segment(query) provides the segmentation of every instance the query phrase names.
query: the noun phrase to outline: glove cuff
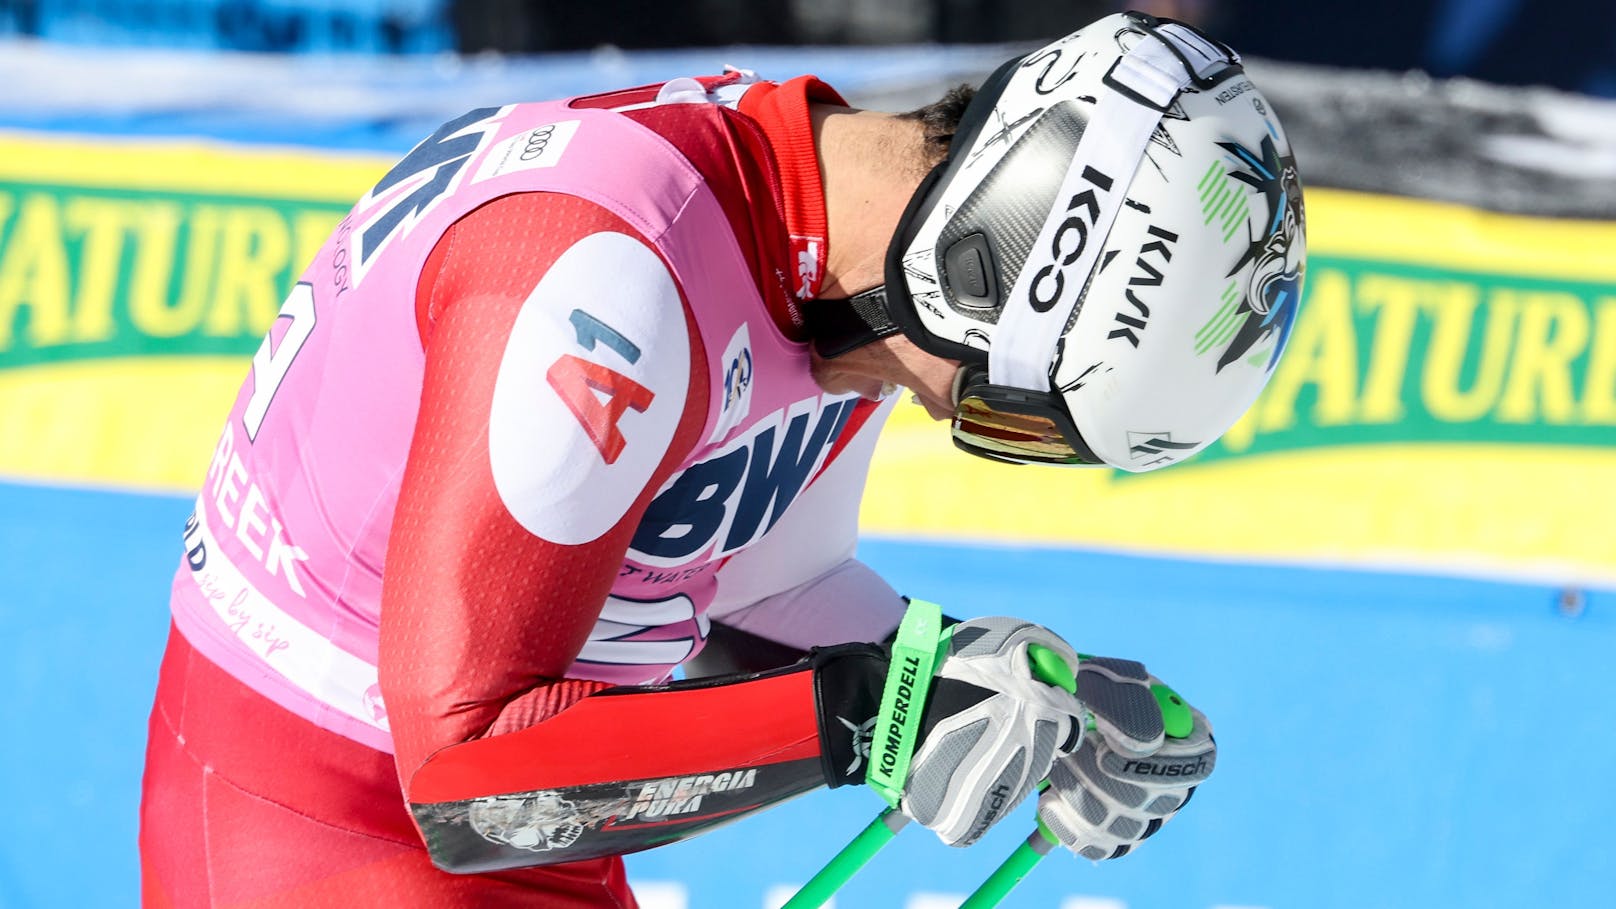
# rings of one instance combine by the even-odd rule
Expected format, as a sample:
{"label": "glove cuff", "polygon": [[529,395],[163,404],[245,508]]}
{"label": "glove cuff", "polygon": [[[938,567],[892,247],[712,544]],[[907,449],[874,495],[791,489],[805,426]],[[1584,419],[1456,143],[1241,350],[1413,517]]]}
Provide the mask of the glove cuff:
{"label": "glove cuff", "polygon": [[853,643],[813,649],[809,658],[813,668],[822,768],[828,786],[832,788],[865,782],[872,733],[889,664],[887,650],[875,644]]}

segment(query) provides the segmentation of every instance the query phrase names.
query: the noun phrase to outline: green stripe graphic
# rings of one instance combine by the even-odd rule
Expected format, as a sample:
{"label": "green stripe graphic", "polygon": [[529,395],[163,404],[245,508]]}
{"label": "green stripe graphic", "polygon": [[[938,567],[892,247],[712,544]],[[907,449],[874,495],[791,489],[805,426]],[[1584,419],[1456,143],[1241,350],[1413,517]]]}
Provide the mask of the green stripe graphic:
{"label": "green stripe graphic", "polygon": [[1203,355],[1213,347],[1226,341],[1232,336],[1237,327],[1236,313],[1240,299],[1236,282],[1231,280],[1220,296],[1225,303],[1196,333],[1196,354]]}

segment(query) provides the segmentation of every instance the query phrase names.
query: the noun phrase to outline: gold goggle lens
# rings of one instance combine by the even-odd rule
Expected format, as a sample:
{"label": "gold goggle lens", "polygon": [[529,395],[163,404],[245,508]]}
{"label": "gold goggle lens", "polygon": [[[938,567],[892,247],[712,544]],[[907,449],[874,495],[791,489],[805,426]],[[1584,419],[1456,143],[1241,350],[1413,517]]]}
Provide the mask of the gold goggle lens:
{"label": "gold goggle lens", "polygon": [[1046,417],[997,410],[979,397],[966,394],[956,407],[952,427],[954,437],[968,445],[1012,459],[1059,463],[1083,463],[1054,420]]}

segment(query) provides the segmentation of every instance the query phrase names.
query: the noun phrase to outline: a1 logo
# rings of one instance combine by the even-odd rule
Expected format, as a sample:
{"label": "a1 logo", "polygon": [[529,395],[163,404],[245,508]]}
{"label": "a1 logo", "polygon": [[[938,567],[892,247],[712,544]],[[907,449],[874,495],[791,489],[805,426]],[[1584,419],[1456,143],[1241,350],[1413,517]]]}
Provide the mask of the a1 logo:
{"label": "a1 logo", "polygon": [[[636,381],[597,362],[567,352],[555,360],[545,374],[548,383],[584,429],[607,464],[614,464],[625,448],[626,441],[617,423],[628,410],[644,413],[655,398],[654,393]],[[580,309],[574,309],[569,316],[579,347],[591,353],[609,349],[630,366],[640,359],[641,349],[614,329]]]}
{"label": "a1 logo", "polygon": [[596,539],[626,516],[669,454],[687,404],[692,369],[688,316],[676,285],[661,258],[638,238],[605,230],[579,240],[553,263],[528,297],[510,327],[488,414],[489,464],[497,491],[512,516],[531,533],[555,543],[575,545]]}

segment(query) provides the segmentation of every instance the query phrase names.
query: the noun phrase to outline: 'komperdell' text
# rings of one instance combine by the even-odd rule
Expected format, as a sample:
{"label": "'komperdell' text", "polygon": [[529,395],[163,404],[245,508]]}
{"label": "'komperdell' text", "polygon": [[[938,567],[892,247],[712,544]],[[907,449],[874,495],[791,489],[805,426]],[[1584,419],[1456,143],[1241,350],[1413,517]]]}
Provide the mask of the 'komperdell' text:
{"label": "'komperdell' text", "polygon": [[905,656],[900,671],[899,682],[892,712],[887,718],[888,726],[880,759],[880,773],[890,776],[894,771],[903,738],[903,728],[907,721],[920,662],[916,656]]}

